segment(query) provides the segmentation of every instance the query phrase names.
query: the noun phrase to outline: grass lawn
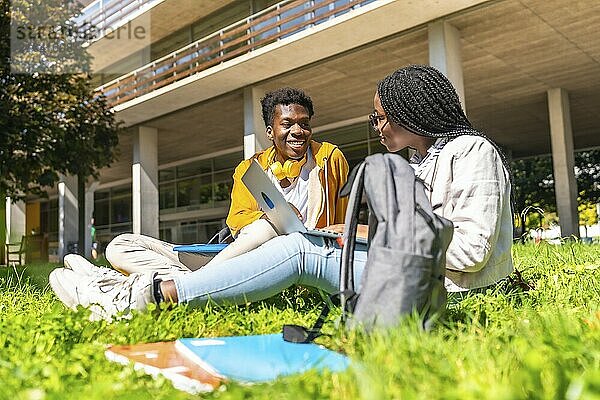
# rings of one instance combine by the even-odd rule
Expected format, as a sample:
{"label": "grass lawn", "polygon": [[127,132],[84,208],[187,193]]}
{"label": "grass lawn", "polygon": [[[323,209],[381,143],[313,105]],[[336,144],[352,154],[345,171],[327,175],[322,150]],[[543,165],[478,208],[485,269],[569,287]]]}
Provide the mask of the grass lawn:
{"label": "grass lawn", "polygon": [[[233,399],[310,399],[323,398],[344,399],[441,398],[445,399],[600,398],[600,246],[571,243],[558,246],[542,244],[515,245],[513,252],[515,264],[536,289],[526,292],[516,289],[473,295],[448,309],[446,324],[429,333],[421,332],[414,321],[408,320],[393,330],[365,337],[337,330],[333,321],[325,329],[333,335],[318,340],[330,348],[344,352],[360,363],[360,367],[341,374],[313,373],[281,379],[274,383],[249,386],[229,384],[223,390],[201,395],[206,398]],[[103,353],[106,345],[171,340],[181,337],[242,335],[280,332],[283,323],[311,324],[318,312],[320,294],[296,288],[266,302],[238,307],[213,307],[203,310],[193,310],[180,306],[154,314],[137,314],[133,319],[114,323],[89,322],[85,309],[75,313],[65,309],[47,286],[47,275],[53,266],[45,265],[17,269],[0,267],[0,399],[123,399],[135,398],[182,399],[196,397],[174,389],[167,380],[153,378],[106,360]]]}

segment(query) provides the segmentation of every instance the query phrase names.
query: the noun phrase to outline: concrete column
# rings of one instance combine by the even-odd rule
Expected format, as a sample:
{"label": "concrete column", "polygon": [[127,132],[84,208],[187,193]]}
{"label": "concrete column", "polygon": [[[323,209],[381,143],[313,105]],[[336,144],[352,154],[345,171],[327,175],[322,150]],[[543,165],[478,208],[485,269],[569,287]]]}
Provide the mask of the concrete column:
{"label": "concrete column", "polygon": [[265,91],[255,87],[248,87],[244,89],[244,158],[247,159],[254,155],[258,151],[265,149],[272,144],[267,138],[265,132],[265,126],[262,117],[262,112],[260,103],[260,99],[265,96]]}
{"label": "concrete column", "polygon": [[10,198],[6,197],[6,233],[7,231],[6,239],[8,243],[17,243],[21,241],[22,236],[26,234],[26,204],[22,201],[17,201],[16,203],[12,203]]}
{"label": "concrete column", "polygon": [[439,70],[448,78],[455,88],[457,92],[464,111],[466,115],[463,74],[461,52],[460,33],[457,28],[444,21],[436,21],[428,25],[429,64]]}
{"label": "concrete column", "polygon": [[133,233],[147,235],[153,237],[158,238],[159,234],[159,203],[158,180],[158,153],[157,149],[158,131],[156,128],[146,127],[137,127],[137,131],[134,134],[133,147],[132,184],[132,213]]}
{"label": "concrete column", "polygon": [[58,255],[60,263],[69,251],[69,245],[78,242],[78,217],[77,180],[77,176],[61,176],[58,186]]}
{"label": "concrete column", "polygon": [[558,216],[561,230],[561,236],[565,237],[574,236],[579,237],[579,225],[577,205],[577,185],[574,170],[574,151],[569,100],[567,91],[560,88],[554,88],[547,91],[552,152],[553,167]]}
{"label": "concrete column", "polygon": [[85,196],[85,218],[87,230],[87,233],[85,237],[85,257],[90,257],[91,253],[92,244],[91,229],[91,221],[93,216],[94,208],[94,194],[99,182],[95,181],[86,189]]}

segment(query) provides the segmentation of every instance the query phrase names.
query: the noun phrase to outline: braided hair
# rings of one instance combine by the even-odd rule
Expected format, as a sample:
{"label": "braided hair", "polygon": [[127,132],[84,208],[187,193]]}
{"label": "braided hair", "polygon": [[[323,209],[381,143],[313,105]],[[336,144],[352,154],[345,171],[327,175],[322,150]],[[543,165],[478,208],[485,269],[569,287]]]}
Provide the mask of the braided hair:
{"label": "braided hair", "polygon": [[[389,119],[413,133],[422,136],[434,138],[453,138],[463,135],[467,135],[483,137],[491,143],[498,153],[508,173],[511,187],[513,183],[511,170],[507,158],[498,145],[483,133],[475,129],[467,118],[461,106],[456,90],[448,79],[439,71],[431,66],[423,65],[410,65],[399,69],[379,82],[377,91],[383,108]],[[511,200],[513,195],[511,189]]]}

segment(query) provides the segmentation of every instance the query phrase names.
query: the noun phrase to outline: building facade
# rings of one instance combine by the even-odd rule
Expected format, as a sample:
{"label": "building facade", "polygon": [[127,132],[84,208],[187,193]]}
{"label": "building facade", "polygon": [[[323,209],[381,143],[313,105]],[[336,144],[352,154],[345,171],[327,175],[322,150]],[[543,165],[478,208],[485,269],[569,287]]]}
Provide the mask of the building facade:
{"label": "building facade", "polygon": [[[456,0],[452,1],[360,0],[95,0],[85,8],[79,20],[91,22],[105,32],[87,47],[93,57],[94,81],[126,126],[119,143],[120,159],[100,172],[100,180],[86,183],[86,221],[94,221],[98,241],[104,244],[121,232],[143,233],[176,243],[204,242],[223,226],[228,209],[233,169],[241,160],[268,146],[258,100],[268,91],[285,85],[303,88],[315,102],[314,138],[338,144],[352,165],[372,153],[385,151],[376,138],[370,134],[366,116],[371,110],[377,81],[405,64],[431,64],[446,74],[456,87],[470,119],[515,158],[552,153],[562,235],[579,233],[573,158],[574,150],[600,146],[600,120],[594,116],[600,100],[600,5],[593,0],[570,2],[539,0]],[[65,176],[45,201],[36,199],[7,207],[10,240],[35,230],[48,235],[51,254],[60,259],[77,241],[76,180]],[[115,40],[116,36],[143,32],[137,39]],[[90,250],[91,238],[83,245]]]}

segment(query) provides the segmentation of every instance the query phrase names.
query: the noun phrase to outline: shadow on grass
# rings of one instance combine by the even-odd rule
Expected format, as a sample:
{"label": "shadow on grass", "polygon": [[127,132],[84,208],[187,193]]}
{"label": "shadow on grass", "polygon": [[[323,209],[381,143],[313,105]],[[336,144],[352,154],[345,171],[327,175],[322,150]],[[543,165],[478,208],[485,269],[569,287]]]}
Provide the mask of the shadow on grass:
{"label": "shadow on grass", "polygon": [[13,284],[17,282],[23,283],[27,283],[40,290],[44,290],[48,285],[48,277],[51,271],[59,266],[58,264],[53,264],[46,263],[42,264],[33,264],[22,266],[0,266],[0,281],[8,282]]}

